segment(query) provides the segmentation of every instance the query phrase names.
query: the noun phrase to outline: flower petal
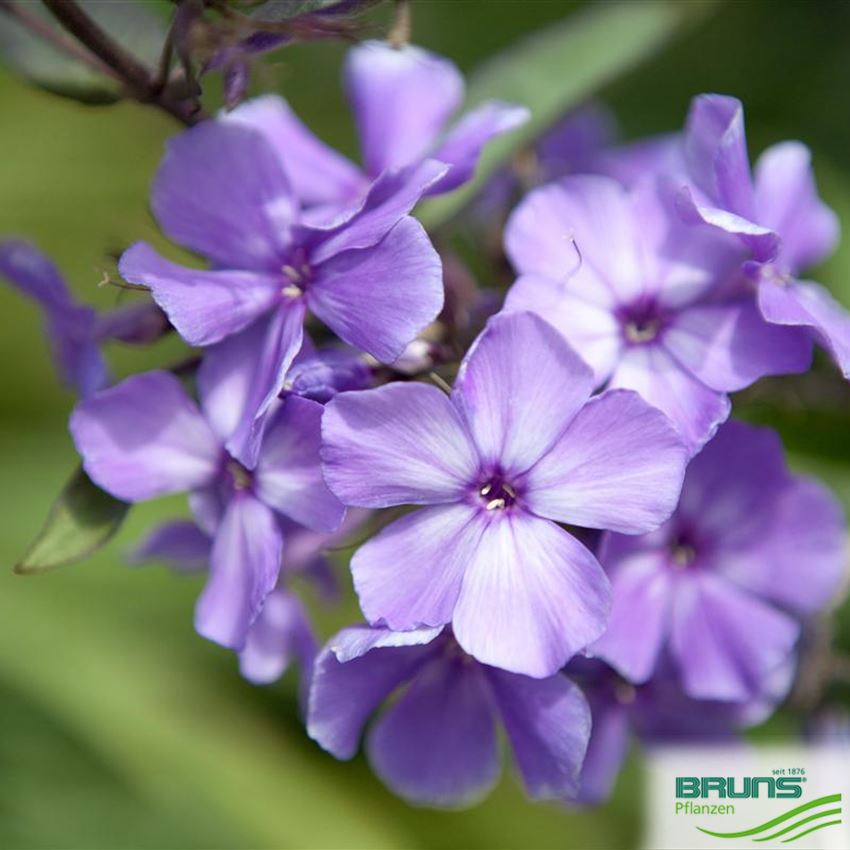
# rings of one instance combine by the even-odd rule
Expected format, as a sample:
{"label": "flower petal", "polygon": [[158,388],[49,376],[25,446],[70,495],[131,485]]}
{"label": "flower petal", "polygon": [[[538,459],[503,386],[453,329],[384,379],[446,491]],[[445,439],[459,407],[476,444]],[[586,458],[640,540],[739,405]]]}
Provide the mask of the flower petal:
{"label": "flower petal", "polygon": [[679,364],[661,344],[631,346],[624,354],[609,383],[609,387],[633,390],[650,404],[663,412],[675,426],[691,454],[695,454],[713,436],[720,424],[728,418],[731,408],[728,396],[710,388],[698,380],[686,369]]}
{"label": "flower petal", "polygon": [[342,630],[331,639],[316,659],[310,693],[307,723],[307,734],[324,749],[339,759],[350,759],[356,753],[361,732],[368,718],[399,684],[410,679],[435,650],[429,645],[439,634],[442,629],[425,629],[394,634],[387,629],[357,626]]}
{"label": "flower petal", "polygon": [[282,275],[241,271],[191,269],[166,260],[147,244],[139,242],[122,254],[119,264],[120,275],[127,281],[149,287],[154,299],[186,342],[194,346],[210,345],[244,329],[258,317],[272,308],[281,299]]}
{"label": "flower petal", "polygon": [[211,482],[217,471],[220,454],[220,445],[198,409],[185,393],[178,379],[169,373],[155,371],[134,376],[81,402],[71,416],[69,427],[75,444],[83,459],[83,466],[93,481],[119,499],[134,502],[201,487]]}
{"label": "flower petal", "polygon": [[307,292],[307,300],[311,310],[346,342],[364,350],[383,362],[391,362],[401,355],[406,345],[437,317],[443,305],[442,264],[423,227],[414,219],[407,217],[400,221],[379,244],[367,249],[342,253],[322,264]]}
{"label": "flower petal", "polygon": [[489,668],[487,672],[527,794],[533,799],[552,799],[573,796],[577,793],[579,777],[591,730],[591,716],[588,704],[579,688],[564,675],[560,673],[545,679],[535,679]]}
{"label": "flower petal", "polygon": [[246,102],[221,116],[220,120],[245,124],[261,132],[276,152],[291,187],[303,205],[326,204],[338,205],[352,201],[365,189],[365,178],[353,163],[317,138],[299,119],[285,100],[275,95],[265,95]]}
{"label": "flower petal", "polygon": [[434,152],[430,156],[451,166],[447,174],[428,190],[429,195],[439,194],[453,190],[473,177],[483,148],[492,139],[510,132],[527,122],[531,113],[526,107],[498,101],[488,101],[465,115],[460,120],[449,132]]}
{"label": "flower petal", "polygon": [[479,668],[460,658],[437,657],[424,666],[398,700],[389,707],[372,728],[367,741],[367,750],[372,767],[381,780],[396,793],[413,804],[446,807],[467,806],[482,798],[496,782],[501,768],[496,741],[494,720],[487,685]]}
{"label": "flower petal", "polygon": [[553,327],[531,312],[499,314],[490,319],[485,329],[466,354],[455,381],[452,399],[466,420],[483,461],[497,465],[506,473],[520,473],[528,469],[555,443],[591,393],[593,386],[593,373]]}
{"label": "flower petal", "polygon": [[486,527],[464,576],[460,595],[454,611],[453,628],[457,641],[465,651],[483,663],[537,678],[551,676],[561,668],[570,657],[592,643],[604,631],[610,604],[609,583],[594,556],[574,538],[553,523],[525,513],[507,513],[478,519]]}
{"label": "flower petal", "polygon": [[302,678],[309,682],[314,660],[318,649],[306,610],[298,598],[292,593],[278,589],[273,591],[266,600],[261,612],[250,629],[243,649],[239,654],[240,675],[255,684],[269,684],[278,680],[288,668],[293,659],[300,665]]}
{"label": "flower petal", "polygon": [[154,180],[151,203],[154,214],[163,230],[176,242],[226,268],[276,272],[285,260],[285,235],[295,215],[296,203],[277,155],[263,135],[249,127],[232,122],[205,121],[169,140],[166,154]]}
{"label": "flower petal", "polygon": [[393,522],[359,548],[351,559],[351,569],[362,612],[370,622],[385,624],[393,629],[406,630],[422,626],[437,626],[451,621],[465,573],[475,555],[485,529],[473,509],[463,503],[429,508],[413,512]]}
{"label": "flower petal", "polygon": [[376,389],[338,394],[326,405],[322,426],[324,475],[331,489],[344,504],[365,507],[385,507],[401,504],[426,504],[458,501],[477,474],[478,460],[462,420],[445,394],[435,387],[419,383],[392,383]]}
{"label": "flower petal", "polygon": [[387,169],[395,169],[409,164],[425,154],[435,141],[448,119],[457,109],[463,96],[464,85],[462,76],[453,63],[436,55],[410,45],[395,48],[383,42],[367,41],[349,51],[344,70],[346,89],[358,126],[364,163],[369,174],[375,176]]}
{"label": "flower petal", "polygon": [[130,563],[137,564],[153,560],[166,562],[169,567],[181,573],[191,573],[204,571],[208,568],[212,545],[212,539],[191,520],[179,520],[165,523],[155,528],[133,549],[128,558]]}
{"label": "flower petal", "polygon": [[554,326],[575,349],[594,371],[595,384],[603,384],[613,371],[622,348],[622,338],[619,324],[608,307],[588,298],[584,291],[583,282],[571,277],[569,282],[557,281],[537,275],[528,274],[520,276],[508,292],[505,304],[505,312],[526,311],[533,312]]}
{"label": "flower petal", "polygon": [[335,531],[343,520],[344,508],[327,487],[322,476],[320,457],[322,405],[296,396],[288,396],[270,418],[264,434],[260,455],[254,472],[255,492],[262,501],[276,511],[316,531]]}
{"label": "flower petal", "polygon": [[740,301],[694,306],[678,312],[664,332],[664,346],[691,374],[712,389],[727,392],[743,389],[759,378],[768,375],[806,372],[811,362],[811,344],[804,333],[778,328],[763,319],[754,300],[748,298]]}
{"label": "flower petal", "polygon": [[780,283],[765,280],[759,284],[758,297],[760,310],[767,321],[775,324],[805,327],[811,329],[820,343],[829,351],[845,378],[850,379],[850,317],[844,307],[835,300],[826,289],[816,283],[799,281]]}
{"label": "flower petal", "polygon": [[610,797],[618,776],[628,753],[630,742],[630,731],[629,712],[625,707],[612,701],[592,701],[592,730],[580,778],[580,785],[577,797],[580,802],[591,804],[599,804],[604,802]]}
{"label": "flower petal", "polygon": [[548,518],[581,526],[633,533],[649,532],[667,519],[675,507],[681,489],[687,455],[681,440],[666,417],[633,392],[609,391],[589,401],[554,446],[528,473],[526,498],[530,511]]}
{"label": "flower petal", "polygon": [[793,274],[798,274],[808,267],[826,259],[837,245],[840,233],[840,226],[836,215],[818,196],[811,164],[811,154],[808,148],[799,142],[790,141],[775,145],[765,150],[756,164],[755,177],[756,204],[761,223],[778,233],[782,240],[779,263]]}
{"label": "flower petal", "polygon": [[210,576],[196,607],[195,628],[203,637],[240,652],[245,648],[247,635],[278,579],[283,541],[278,522],[270,509],[246,491],[235,493],[228,504],[214,540],[210,566]]}
{"label": "flower petal", "polygon": [[673,611],[671,649],[686,693],[693,698],[732,701],[742,701],[759,694],[764,677],[783,663],[791,653],[799,633],[799,626],[794,620],[721,578],[709,573],[702,573],[678,585]]}

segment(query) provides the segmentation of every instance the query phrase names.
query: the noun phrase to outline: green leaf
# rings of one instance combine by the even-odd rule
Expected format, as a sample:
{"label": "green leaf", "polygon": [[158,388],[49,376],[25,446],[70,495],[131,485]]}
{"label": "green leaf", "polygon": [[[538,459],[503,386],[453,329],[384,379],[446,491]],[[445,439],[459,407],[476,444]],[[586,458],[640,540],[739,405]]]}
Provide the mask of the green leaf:
{"label": "green leaf", "polygon": [[[121,99],[120,86],[116,80],[93,69],[54,46],[47,40],[34,34],[16,19],[7,14],[0,14],[0,61],[14,73],[31,83],[54,94],[91,104],[109,104]],[[168,24],[167,18],[158,11],[159,2],[98,2],[94,0],[80,0],[80,6],[108,33],[142,60],[155,64],[165,40]],[[17,3],[28,13],[39,18],[45,27],[61,33],[61,28],[39,3]]]}
{"label": "green leaf", "polygon": [[49,515],[34,544],[15,567],[15,572],[22,574],[37,574],[91,555],[108,542],[120,527],[129,509],[129,504],[116,499],[96,486],[81,468],[76,471],[51,508]]}
{"label": "green leaf", "polygon": [[490,143],[483,156],[475,179],[461,189],[445,197],[429,201],[420,208],[421,219],[428,228],[440,226],[456,214],[473,198],[496,168],[507,160],[521,146],[536,137],[570,109],[579,105],[616,78],[649,58],[687,25],[701,18],[715,4],[709,0],[692,0],[692,2],[612,3],[595,4],[555,25],[530,35],[477,68],[470,77],[466,106],[467,110],[489,99],[504,100],[527,106],[531,112],[531,120],[517,131]]}

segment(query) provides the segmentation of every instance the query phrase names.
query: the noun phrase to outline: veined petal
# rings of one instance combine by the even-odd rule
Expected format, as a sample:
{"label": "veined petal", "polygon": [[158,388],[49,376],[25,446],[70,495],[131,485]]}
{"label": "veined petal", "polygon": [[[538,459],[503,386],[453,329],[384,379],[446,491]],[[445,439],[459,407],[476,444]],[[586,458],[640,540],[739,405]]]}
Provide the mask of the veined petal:
{"label": "veined petal", "polygon": [[221,451],[220,445],[197,407],[185,393],[178,379],[169,373],[156,371],[133,376],[115,386],[95,394],[77,405],[71,417],[69,427],[75,444],[83,459],[83,466],[93,481],[116,497],[131,502],[140,501],[171,493],[200,488],[211,482],[216,474]]}
{"label": "veined petal", "polygon": [[243,103],[234,110],[222,114],[219,120],[245,124],[261,132],[276,152],[291,187],[303,205],[326,204],[339,205],[353,201],[366,187],[366,178],[354,164],[316,137],[295,114],[286,101],[275,95],[265,95]]}
{"label": "veined petal", "polygon": [[279,576],[283,541],[278,522],[270,509],[247,492],[239,492],[230,500],[215,536],[211,555],[210,576],[196,607],[195,626],[200,635],[238,652],[244,649],[248,632],[259,614],[268,595],[274,588]]}
{"label": "veined petal", "polygon": [[588,704],[579,688],[561,673],[544,679],[536,679],[488,667],[486,672],[494,691],[500,714],[527,793],[533,799],[554,799],[574,796],[578,790],[579,777],[591,730],[591,716]]}
{"label": "veined petal", "polygon": [[122,256],[119,263],[120,274],[126,281],[150,288],[152,296],[187,343],[197,346],[210,345],[244,329],[258,317],[272,308],[281,298],[283,276],[262,272],[191,269],[166,260],[147,244],[142,242],[132,245]]}
{"label": "veined petal", "polygon": [[710,388],[725,392],[739,391],[765,375],[806,372],[811,362],[811,343],[803,332],[777,328],[764,320],[752,297],[735,301],[695,306],[679,311],[664,331],[664,346],[688,371]]}
{"label": "veined petal", "polygon": [[553,327],[532,313],[519,312],[498,315],[490,319],[485,329],[466,354],[455,381],[452,399],[466,421],[483,461],[499,466],[506,473],[521,473],[530,467],[551,448],[584,404],[593,389],[593,372]]}
{"label": "veined petal", "polygon": [[485,528],[465,574],[453,618],[453,628],[457,641],[465,651],[483,663],[537,678],[552,676],[574,655],[600,636],[606,625],[610,603],[609,583],[595,557],[573,537],[549,521],[521,512],[478,518]]}
{"label": "veined petal", "polygon": [[530,510],[540,516],[591,528],[599,528],[634,534],[650,531],[667,519],[675,507],[681,489],[687,457],[685,447],[668,419],[633,392],[609,391],[591,400],[578,414],[554,446],[528,473],[526,501]]}
{"label": "veined petal", "polygon": [[611,379],[608,387],[634,390],[647,402],[664,413],[675,426],[691,455],[699,451],[729,416],[731,405],[727,395],[710,388],[696,378],[674,358],[661,344],[633,345],[626,350]]}
{"label": "veined petal", "polygon": [[401,504],[427,504],[459,501],[478,472],[478,459],[462,420],[445,394],[435,387],[419,383],[391,383],[377,389],[339,394],[326,405],[322,426],[324,475],[331,489],[344,504],[365,507],[385,507]]}
{"label": "veined petal", "polygon": [[430,156],[451,166],[449,172],[427,191],[429,195],[444,193],[458,187],[473,177],[483,148],[492,139],[510,132],[528,121],[531,113],[526,107],[498,101],[485,102],[461,118]]}
{"label": "veined petal", "polygon": [[413,512],[393,522],[359,548],[351,559],[351,569],[361,608],[369,622],[385,624],[392,629],[406,630],[422,626],[439,626],[451,621],[466,572],[477,555],[485,528],[473,508],[463,503],[429,508]]}
{"label": "veined petal", "polygon": [[396,48],[383,42],[367,41],[349,51],[344,72],[347,93],[357,122],[366,169],[373,177],[387,169],[396,169],[409,164],[426,153],[462,100],[464,88],[463,77],[452,62],[409,44]]}
{"label": "veined petal", "polygon": [[324,749],[340,759],[350,759],[356,753],[362,729],[369,717],[399,684],[410,679],[434,651],[431,645],[442,629],[425,629],[395,634],[386,629],[366,626],[355,626],[343,630],[331,639],[316,659],[310,695],[307,722],[307,734]]}
{"label": "veined petal", "polygon": [[399,699],[390,706],[371,729],[367,742],[370,763],[381,780],[396,793],[414,804],[447,807],[467,806],[482,798],[497,780],[501,767],[497,746],[494,720],[487,687],[480,669],[461,658],[451,659],[436,657],[421,669]]}
{"label": "veined petal", "polygon": [[226,268],[276,272],[284,260],[287,232],[293,221],[297,207],[279,159],[268,141],[255,129],[233,122],[205,121],[169,140],[166,154],[154,180],[151,203],[154,214],[163,230],[176,242]]}
{"label": "veined petal", "polygon": [[401,355],[406,345],[437,317],[443,305],[442,264],[423,227],[414,219],[405,216],[378,244],[366,249],[342,253],[322,264],[307,291],[307,301],[312,311],[346,342],[364,350],[383,362],[391,362]]}
{"label": "veined petal", "polygon": [[270,418],[265,431],[254,475],[257,497],[276,511],[314,530],[331,532],[340,526],[344,512],[343,506],[329,490],[322,477],[320,457],[322,404],[295,396],[288,396]]}

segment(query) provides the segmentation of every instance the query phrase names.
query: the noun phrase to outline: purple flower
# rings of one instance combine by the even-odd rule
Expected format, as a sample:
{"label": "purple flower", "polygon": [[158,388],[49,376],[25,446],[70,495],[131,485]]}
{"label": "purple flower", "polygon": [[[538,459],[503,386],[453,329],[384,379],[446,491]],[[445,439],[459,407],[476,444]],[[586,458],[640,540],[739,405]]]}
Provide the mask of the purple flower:
{"label": "purple flower", "polygon": [[483,103],[446,131],[446,125],[463,100],[464,81],[454,63],[414,46],[393,47],[380,41],[365,41],[349,51],[345,67],[345,87],[356,120],[364,166],[362,170],[314,136],[281,98],[271,95],[246,102],[225,117],[229,120],[247,124],[262,132],[274,146],[296,193],[304,206],[315,206],[324,211],[348,207],[360,199],[372,181],[383,174],[411,168],[430,159],[444,163],[447,171],[427,188],[426,195],[448,192],[471,178],[484,145],[493,138],[515,129],[529,119],[527,108],[495,101]]}
{"label": "purple flower", "polygon": [[493,317],[464,360],[450,398],[434,387],[419,383],[392,384],[364,392],[339,394],[326,406],[323,418],[323,468],[329,487],[346,504],[374,508],[403,504],[428,505],[390,524],[354,554],[351,566],[362,609],[369,622],[398,630],[452,623],[457,642],[478,661],[535,677],[551,676],[575,653],[597,638],[606,624],[609,604],[607,581],[594,556],[556,522],[637,533],[657,527],[673,510],[681,485],[686,453],[668,420],[633,393],[618,391],[591,399],[592,373],[554,330],[535,315],[523,313]]}
{"label": "purple flower", "polygon": [[765,676],[785,662],[800,633],[797,618],[817,611],[835,594],[845,574],[846,532],[840,507],[830,493],[812,480],[791,475],[784,465],[780,440],[773,432],[733,422],[725,425],[688,468],[678,509],[663,527],[643,538],[609,534],[600,545],[599,558],[612,580],[613,604],[608,630],[589,650],[606,661],[632,682],[643,683],[652,676],[663,654],[668,652],[684,693],[694,698],[739,701],[753,698]]}
{"label": "purple flower", "polygon": [[679,220],[663,181],[648,180],[629,191],[609,177],[588,175],[568,178],[530,193],[511,216],[506,232],[506,250],[520,277],[508,293],[506,309],[535,311],[552,323],[593,369],[596,386],[633,389],[671,418],[692,452],[696,452],[727,417],[731,406],[726,393],[745,387],[762,375],[803,371],[810,362],[810,346],[803,336],[786,333],[764,321],[749,290],[736,286],[742,254],[735,240],[707,228],[688,227]]}
{"label": "purple flower", "polygon": [[796,659],[792,657],[761,681],[756,696],[744,702],[724,702],[692,699],[683,692],[676,679],[665,667],[650,682],[637,686],[625,681],[607,666],[599,662],[576,659],[567,669],[567,673],[580,685],[591,707],[592,731],[583,765],[577,797],[581,802],[595,804],[603,802],[609,797],[630,747],[632,738],[637,738],[646,746],[692,743],[728,743],[734,741],[738,732],[766,720],[788,693],[794,677]]}
{"label": "purple flower", "polygon": [[590,730],[590,712],[578,688],[562,673],[545,678],[529,678],[475,662],[462,652],[450,633],[439,628],[400,632],[366,626],[346,628],[330,640],[317,659],[308,710],[308,734],[335,757],[346,760],[355,754],[366,721],[400,688],[401,692],[370,729],[365,746],[373,769],[389,788],[412,803],[446,807],[469,805],[486,795],[500,774],[496,727],[502,725],[527,792],[533,798],[558,798],[574,794]]}
{"label": "purple flower", "polygon": [[738,237],[754,258],[748,269],[758,284],[758,304],[765,318],[776,325],[807,328],[831,354],[846,378],[850,376],[850,316],[821,285],[797,279],[804,270],[830,256],[840,236],[837,216],[818,197],[808,147],[798,142],[784,142],[768,148],[756,162],[755,175],[751,175],[746,142],[742,104],[736,98],[704,94],[693,101],[686,125],[685,152],[695,191],[684,191],[681,201],[686,217],[714,226]]}
{"label": "purple flower", "polygon": [[308,308],[346,342],[389,362],[439,313],[443,301],[440,260],[421,225],[406,214],[425,190],[445,173],[446,167],[430,159],[407,170],[379,178],[359,205],[321,227],[305,225],[299,203],[275,150],[258,131],[230,121],[204,123],[172,139],[153,186],[152,209],[163,230],[176,242],[208,258],[213,267],[204,271],[166,261],[144,242],[132,246],[121,258],[119,269],[127,280],[147,286],[183,338],[191,345],[214,347],[208,357],[216,361],[215,371],[227,370],[239,388],[241,419],[228,438],[227,451],[249,469],[254,467],[265,421],[285,381],[287,370],[301,347],[305,314]]}
{"label": "purple flower", "polygon": [[4,277],[22,293],[36,302],[42,310],[56,368],[63,382],[84,397],[106,386],[110,382],[109,371],[101,351],[104,341],[115,340],[135,344],[150,342],[163,334],[167,326],[164,316],[155,305],[148,303],[131,304],[101,315],[93,308],[75,301],[61,273],[47,256],[30,243],[16,240],[0,241],[0,276]]}
{"label": "purple flower", "polygon": [[69,428],[87,473],[98,485],[120,499],[135,502],[189,490],[192,511],[201,528],[214,538],[210,558],[210,577],[198,603],[194,625],[203,636],[237,650],[244,649],[247,633],[279,577],[284,534],[279,515],[318,530],[334,530],[342,519],[343,509],[323,483],[319,462],[320,421],[322,406],[293,395],[278,404],[271,414],[255,469],[249,471],[225,451],[224,445],[234,422],[227,384],[213,381],[203,368],[199,380],[201,409],[188,397],[177,379],[167,372],[153,372],[134,376],[81,402],[72,415]]}
{"label": "purple flower", "polygon": [[355,350],[344,348],[328,348],[317,350],[307,345],[307,337],[300,353],[294,359],[286,377],[284,390],[324,404],[338,392],[365,389],[373,384],[373,375],[363,356]]}

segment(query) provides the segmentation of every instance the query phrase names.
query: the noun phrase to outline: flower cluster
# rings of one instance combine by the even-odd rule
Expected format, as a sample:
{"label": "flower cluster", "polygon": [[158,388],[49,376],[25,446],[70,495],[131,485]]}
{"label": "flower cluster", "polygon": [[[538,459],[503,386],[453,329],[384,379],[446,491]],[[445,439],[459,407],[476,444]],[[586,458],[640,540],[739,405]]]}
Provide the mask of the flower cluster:
{"label": "flower cluster", "polygon": [[[442,258],[412,211],[424,196],[451,191],[471,178],[483,145],[527,119],[524,107],[490,101],[445,127],[463,98],[463,80],[451,62],[414,47],[368,42],[350,50],[344,76],[362,146],[362,168],[316,139],[280,97],[264,96],[175,136],[152,183],[152,211],[167,237],[207,261],[189,268],[139,242],[125,250],[118,267],[124,280],[149,292],[150,300],[102,317],[72,300],[57,270],[30,245],[14,242],[0,247],[0,272],[41,305],[65,375],[82,395],[69,426],[86,473],[101,489],[128,503],[186,491],[192,518],[160,526],[133,552],[133,561],[165,560],[179,570],[209,572],[194,615],[198,633],[238,653],[242,673],[257,684],[275,681],[294,658],[302,669],[307,733],[337,758],[351,758],[373,713],[365,747],[377,775],[413,803],[454,807],[481,798],[500,775],[497,729],[502,726],[523,784],[531,797],[594,802],[608,795],[633,731],[642,740],[727,736],[766,717],[788,693],[806,625],[835,598],[845,576],[845,527],[840,507],[822,485],[788,471],[777,435],[729,419],[731,396],[764,376],[805,372],[816,342],[850,375],[850,319],[822,287],[798,277],[832,250],[838,237],[837,219],[817,196],[806,147],[787,142],[766,150],[751,177],[740,103],[729,97],[696,97],[682,134],[625,146],[612,146],[610,124],[596,108],[572,117],[537,148],[545,182],[528,193],[507,218],[503,248],[517,275],[502,303],[468,285],[454,258]],[[306,610],[289,582],[297,572],[315,581],[327,601],[339,590],[325,551],[363,537],[350,561],[351,574],[365,622],[342,630],[320,650]],[[140,343],[172,329],[200,352],[196,370],[144,372],[111,386],[99,345],[109,338]],[[503,173],[486,193],[491,211],[515,191]]]}

